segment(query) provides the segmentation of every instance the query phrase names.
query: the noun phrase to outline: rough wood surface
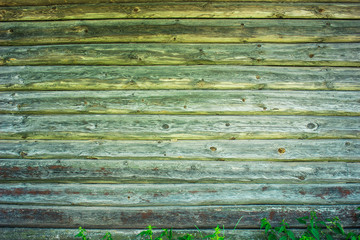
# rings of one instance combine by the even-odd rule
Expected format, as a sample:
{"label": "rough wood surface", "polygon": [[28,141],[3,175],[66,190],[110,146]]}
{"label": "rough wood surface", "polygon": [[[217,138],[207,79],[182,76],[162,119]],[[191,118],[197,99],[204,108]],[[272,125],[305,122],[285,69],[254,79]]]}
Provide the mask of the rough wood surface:
{"label": "rough wood surface", "polygon": [[80,4],[51,6],[23,7],[6,7],[0,8],[0,21],[54,20],[100,19],[135,18],[306,18],[347,19],[360,19],[360,4],[320,3],[269,3],[243,2],[207,2],[175,2],[129,3],[115,4],[117,3],[105,4]]}
{"label": "rough wood surface", "polygon": [[360,122],[359,117],[288,116],[206,116],[166,115],[162,116],[146,115],[0,115],[0,139],[46,139],[73,140],[102,139],[117,140],[138,139],[142,140],[201,139],[257,139],[312,138],[360,138]]}
{"label": "rough wood surface", "polygon": [[126,43],[130,42],[135,43],[149,42],[166,43],[244,43],[248,42],[265,43],[273,42],[282,43],[305,43],[312,42],[316,43],[331,42],[360,42],[360,20],[307,20],[247,19],[236,20],[230,19],[226,20],[208,19],[125,19],[123,20],[96,20],[66,21],[3,22],[0,26],[0,45],[26,45],[51,44],[96,43]]}
{"label": "rough wood surface", "polygon": [[79,44],[59,45],[4,47],[0,47],[0,65],[142,65],[181,65],[208,64],[263,65],[302,66],[343,66],[360,67],[360,43],[324,43],[314,44],[310,43],[298,44],[272,44],[268,43],[260,44],[247,44],[95,44],[87,45]]}
{"label": "rough wood surface", "polygon": [[355,205],[336,205],[332,206],[322,205],[313,205],[309,206],[299,205],[265,205],[221,206],[205,206],[187,207],[175,206],[171,207],[167,206],[163,207],[83,207],[69,207],[57,206],[53,207],[45,206],[7,205],[0,205],[0,226],[5,227],[15,227],[70,228],[82,226],[88,229],[93,228],[103,228],[107,229],[111,228],[122,229],[120,228],[141,229],[145,228],[150,224],[159,228],[174,227],[175,222],[178,228],[194,228],[194,224],[201,228],[212,228],[217,225],[221,226],[224,225],[229,228],[234,228],[240,217],[242,217],[237,228],[252,228],[259,229],[260,219],[266,217],[273,224],[281,222],[285,218],[291,227],[298,227],[303,226],[296,221],[296,218],[302,217],[308,215],[311,210],[316,210],[320,217],[320,219],[324,219],[336,216],[340,217],[341,221],[345,226],[359,228],[358,212]]}
{"label": "rough wood surface", "polygon": [[[135,2],[132,0],[0,0],[0,6],[25,6],[48,5],[56,5],[77,4],[88,4],[111,3],[130,3]],[[349,3],[359,3],[359,0],[283,0],[280,2],[292,2],[290,3],[299,2],[309,2],[313,3],[316,2],[322,3],[320,2],[330,3],[328,2],[342,3],[340,2]],[[211,2],[248,2],[248,0],[211,0]],[[164,0],[136,0],[137,3],[162,2]],[[204,0],[171,0],[171,2],[204,2]],[[252,2],[273,2],[277,3],[277,0],[252,0]]]}
{"label": "rough wood surface", "polygon": [[308,67],[279,67],[257,66],[234,66],[228,65],[218,66],[214,65],[208,66],[123,66],[70,66],[0,66],[0,91],[25,90],[121,90],[126,89],[130,90],[145,89],[257,89],[292,90],[360,90],[360,83],[359,78],[360,68]]}
{"label": "rough wood surface", "polygon": [[359,94],[355,91],[282,91],[268,90],[264,91],[238,90],[155,90],[149,91],[140,90],[136,91],[48,91],[34,92],[30,91],[8,92],[0,92],[0,113],[45,114],[55,113],[60,114],[86,113],[97,114],[188,114],[204,115],[208,114],[231,115],[335,115],[360,116]]}
{"label": "rough wood surface", "polygon": [[[32,228],[0,228],[0,234],[4,239],[21,240],[27,239],[28,240],[46,240],[51,239],[74,240],[74,236],[79,233],[78,229]],[[87,229],[87,236],[93,239],[100,239],[104,236],[106,232],[110,232],[114,240],[140,240],[139,233],[146,229],[121,229],[123,230],[115,229]],[[262,240],[266,239],[265,230],[247,229],[229,229],[225,227],[224,233],[226,237],[232,240],[245,240],[249,239],[254,240]],[[173,229],[173,234],[174,238],[188,234],[201,238],[199,231],[195,227],[192,229]],[[215,224],[212,229],[201,229],[202,236],[210,235],[214,233]],[[300,237],[305,230],[303,229],[290,229],[296,236]],[[345,230],[346,233],[351,232],[360,233],[359,229],[350,228]],[[154,231],[155,236],[159,236],[161,231],[156,227]],[[341,238],[339,234],[336,239],[341,240],[345,240],[346,238]]]}
{"label": "rough wood surface", "polygon": [[325,163],[319,162],[245,162],[189,161],[145,160],[109,160],[53,159],[49,160],[41,159],[19,159],[2,159],[0,162],[0,182],[5,183],[15,182],[70,183],[179,183],[265,183],[269,184],[274,183],[305,183],[309,184],[350,183],[359,183],[360,167],[360,163],[330,162]]}
{"label": "rough wood surface", "polygon": [[215,183],[207,184],[203,183],[199,184],[192,183],[188,184],[120,184],[47,184],[15,183],[13,184],[0,184],[0,204],[7,204],[44,205],[68,206],[120,206],[124,207],[159,206],[207,206],[211,205],[276,204],[285,204],[294,205],[298,204],[317,205],[352,204],[358,204],[360,197],[360,184],[253,184],[249,183],[245,184],[230,184],[226,183],[214,184]]}
{"label": "rough wood surface", "polygon": [[0,140],[0,158],[28,158],[32,159],[43,158],[48,159],[52,158],[57,159],[61,158],[66,159],[79,158],[86,159],[140,159],[167,160],[216,160],[220,161],[229,160],[239,161],[250,160],[257,161],[266,160],[289,161],[343,161],[356,162],[360,160],[360,140],[350,139],[318,140],[178,140],[175,139],[170,141],[143,141],[139,140],[127,141],[101,140],[85,141],[35,140],[24,141],[6,140]]}

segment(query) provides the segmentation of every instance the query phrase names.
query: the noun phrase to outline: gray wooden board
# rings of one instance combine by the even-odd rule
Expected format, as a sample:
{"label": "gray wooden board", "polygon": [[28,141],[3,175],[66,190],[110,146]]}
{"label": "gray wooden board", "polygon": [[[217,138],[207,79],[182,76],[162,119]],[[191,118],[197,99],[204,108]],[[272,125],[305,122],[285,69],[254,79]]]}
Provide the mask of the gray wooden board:
{"label": "gray wooden board", "polygon": [[0,46],[0,65],[142,65],[177,65],[208,64],[215,65],[219,64],[250,65],[270,65],[293,66],[343,66],[360,67],[360,43],[320,43],[282,44],[266,43],[228,44],[174,44],[168,43],[158,44],[154,43],[142,44],[141,43],[123,44],[78,44],[56,45],[26,46]]}
{"label": "gray wooden board", "polygon": [[47,114],[55,113],[60,114],[70,113],[115,114],[198,114],[240,115],[337,115],[360,116],[359,92],[355,91],[285,91],[265,90],[261,91],[241,90],[209,90],[205,91],[199,90],[158,90],[146,91],[142,90],[130,91],[122,91],[39,91],[0,92],[0,113]]}
{"label": "gray wooden board", "polygon": [[240,161],[249,160],[256,161],[266,160],[289,161],[343,161],[356,162],[360,160],[360,140],[352,139],[332,139],[328,140],[198,140],[144,141],[140,140],[126,141],[116,140],[69,141],[53,140],[32,140],[26,141],[4,140],[0,140],[0,158],[45,158],[49,159],[54,158],[62,158],[67,159],[71,158],[94,159],[127,159],[182,160],[229,160]]}
{"label": "gray wooden board", "polygon": [[5,183],[15,182],[66,183],[184,183],[284,183],[290,184],[303,183],[311,184],[348,183],[360,183],[360,163],[332,162],[268,162],[264,161],[248,162],[188,161],[154,160],[94,160],[88,159],[84,160],[78,159],[0,159],[0,182]]}
{"label": "gray wooden board", "polygon": [[360,68],[332,67],[280,67],[258,66],[236,66],[226,65],[220,66],[214,65],[190,66],[75,66],[0,66],[0,90],[4,91],[19,90],[106,90],[139,89],[270,89],[293,90],[360,90]]}
{"label": "gray wooden board", "polygon": [[[72,229],[40,228],[0,228],[0,234],[4,239],[21,240],[27,239],[28,240],[46,240],[51,239],[74,240],[74,236],[79,233],[79,229]],[[100,239],[104,237],[105,233],[109,232],[114,240],[141,240],[140,236],[136,236],[141,232],[147,229],[87,229],[87,236],[91,239]],[[266,239],[265,230],[247,229],[229,229],[225,227],[225,229],[221,228],[221,237],[224,232],[226,239],[237,240],[262,240]],[[212,229],[201,229],[201,235],[195,226],[191,229],[173,229],[173,237],[176,238],[186,234],[190,234],[200,239],[200,238],[214,233],[214,229],[216,226],[215,224]],[[304,229],[289,229],[299,238],[305,231]],[[345,233],[353,232],[359,234],[360,230],[352,228],[345,228]],[[162,231],[156,227],[153,229],[154,237],[159,236]],[[344,240],[347,238],[340,235],[334,235],[339,240]]]}
{"label": "gray wooden board", "polygon": [[50,44],[83,43],[153,42],[164,43],[222,43],[268,42],[291,43],[305,43],[312,42],[316,43],[329,42],[360,42],[360,20],[316,20],[254,19],[250,20],[246,19],[237,20],[195,19],[124,19],[122,20],[77,20],[40,22],[42,21],[26,22],[3,22],[0,26],[0,45],[27,45]]}
{"label": "gray wooden board", "polygon": [[0,8],[0,20],[5,21],[51,20],[101,19],[132,18],[315,18],[338,19],[360,19],[360,4],[318,3],[269,3],[243,2],[207,2],[176,2],[130,3],[92,4],[77,4],[52,6],[20,7],[4,7]]}
{"label": "gray wooden board", "polygon": [[70,206],[121,206],[125,207],[156,206],[204,206],[215,205],[278,204],[288,204],[293,205],[297,204],[320,205],[347,204],[360,204],[360,184],[356,183],[352,184],[253,184],[249,183],[243,184],[222,183],[200,184],[193,183],[171,184],[80,184],[24,183],[9,183],[5,184],[0,184],[0,204],[41,205]]}
{"label": "gray wooden board", "polygon": [[0,227],[13,227],[72,228],[81,226],[87,228],[102,228],[106,229],[113,228],[122,229],[126,228],[137,229],[144,229],[150,224],[159,228],[168,228],[173,227],[176,222],[176,228],[194,228],[194,224],[201,228],[211,228],[224,225],[229,228],[234,228],[240,217],[242,217],[237,228],[252,228],[259,229],[261,219],[265,217],[273,224],[277,224],[285,218],[291,227],[304,227],[295,220],[300,217],[307,216],[311,210],[316,210],[321,219],[338,216],[345,227],[359,228],[358,212],[355,205],[277,205],[254,205],[232,206],[197,206],[189,207],[175,206],[153,207],[104,207],[50,206],[3,205],[0,205]]}
{"label": "gray wooden board", "polygon": [[96,139],[124,140],[129,139],[153,140],[190,139],[262,139],[303,138],[360,138],[360,117],[305,116],[196,116],[174,115],[81,115],[0,115],[0,139],[71,139],[75,140]]}

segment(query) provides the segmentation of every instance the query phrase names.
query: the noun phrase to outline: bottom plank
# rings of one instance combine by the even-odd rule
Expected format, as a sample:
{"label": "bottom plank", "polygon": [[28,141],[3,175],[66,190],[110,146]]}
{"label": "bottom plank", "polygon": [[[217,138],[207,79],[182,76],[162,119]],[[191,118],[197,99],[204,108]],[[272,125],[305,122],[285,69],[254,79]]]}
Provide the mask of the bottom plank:
{"label": "bottom plank", "polygon": [[[81,239],[73,237],[78,234],[79,230],[77,229],[52,229],[30,228],[0,228],[1,239],[24,240],[22,239],[33,240],[42,240],[55,239],[68,240]],[[145,229],[136,229],[132,230],[128,229],[119,230],[113,229],[87,229],[86,234],[89,239],[101,239],[108,231],[114,240],[137,240],[141,238],[137,235]],[[226,239],[237,240],[266,240],[265,230],[245,229],[237,230],[231,229],[225,229],[220,231],[225,233]],[[206,236],[214,233],[214,229],[201,229],[201,234],[195,229],[173,229],[173,238],[175,239],[186,234],[190,234],[196,237]],[[300,236],[304,231],[304,229],[290,229],[296,236]],[[352,232],[359,234],[360,230],[358,229],[345,229],[345,233]],[[154,236],[156,237],[160,235],[161,230],[154,230]],[[345,238],[336,238],[339,239],[346,239]]]}
{"label": "bottom plank", "polygon": [[317,205],[254,205],[232,206],[213,206],[179,207],[172,206],[159,207],[60,207],[13,205],[0,205],[0,227],[28,227],[59,228],[76,228],[80,226],[85,228],[120,229],[128,228],[131,229],[144,229],[150,224],[159,228],[194,228],[194,224],[200,228],[212,228],[218,225],[230,228],[234,228],[239,219],[242,218],[237,227],[239,229],[258,229],[260,225],[260,220],[265,217],[273,224],[275,225],[285,219],[292,228],[303,227],[303,225],[298,223],[297,218],[309,215],[310,211],[314,210],[318,213],[319,219],[324,219],[334,217],[339,217],[344,226],[350,228],[360,228],[359,211],[355,209],[359,205],[335,205],[331,206]]}

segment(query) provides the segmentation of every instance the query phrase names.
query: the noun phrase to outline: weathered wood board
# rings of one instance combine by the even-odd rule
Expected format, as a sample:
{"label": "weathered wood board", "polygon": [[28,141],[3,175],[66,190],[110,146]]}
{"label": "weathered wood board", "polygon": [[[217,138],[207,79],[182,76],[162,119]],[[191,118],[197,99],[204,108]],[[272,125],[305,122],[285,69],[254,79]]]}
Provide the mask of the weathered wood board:
{"label": "weathered wood board", "polygon": [[149,141],[137,140],[129,141],[102,140],[101,139],[88,141],[74,140],[32,140],[26,141],[4,140],[0,140],[0,158],[25,158],[34,159],[39,158],[52,159],[71,159],[75,158],[90,159],[126,159],[181,160],[215,160],[222,161],[226,160],[239,161],[249,160],[256,161],[272,160],[281,161],[339,161],[358,162],[360,159],[360,140],[356,139],[338,139],[322,140],[324,139],[312,140],[308,139],[304,140],[293,139],[277,140],[189,140]]}
{"label": "weathered wood board", "polygon": [[190,66],[69,66],[0,66],[0,91],[31,90],[126,90],[173,89],[203,89],[226,90],[234,89],[249,90],[332,90],[349,90],[356,91],[360,90],[360,83],[359,78],[360,68],[332,67],[290,67],[246,66],[216,65],[208,66],[204,65]]}
{"label": "weathered wood board", "polygon": [[343,224],[350,228],[355,228],[359,225],[356,211],[354,205],[276,205],[253,205],[231,206],[175,206],[171,207],[167,206],[159,207],[92,207],[70,206],[38,206],[16,205],[0,205],[0,227],[20,227],[65,228],[82,226],[86,228],[142,229],[146,228],[149,224],[161,228],[172,227],[176,222],[177,228],[193,228],[195,224],[200,228],[210,228],[217,224],[220,226],[224,225],[230,228],[234,228],[240,217],[243,217],[236,228],[248,228],[259,229],[260,219],[265,217],[273,223],[279,223],[285,218],[291,227],[304,227],[295,219],[308,215],[311,210],[316,210],[322,220],[332,216],[339,216]]}
{"label": "weathered wood board", "polygon": [[350,3],[345,4],[335,3],[263,3],[259,4],[255,2],[205,2],[177,2],[127,3],[117,4],[113,3],[109,4],[86,4],[58,5],[30,7],[6,7],[0,8],[0,20],[3,21],[66,20],[89,19],[106,19],[129,18],[152,18],[156,19],[161,18],[260,18],[313,18],[317,19],[321,18],[330,19],[360,19],[360,4]]}
{"label": "weathered wood board", "polygon": [[[25,239],[32,240],[46,240],[59,238],[63,240],[74,240],[74,236],[79,233],[78,229],[54,229],[22,228],[2,228],[1,232],[4,239],[21,240]],[[114,240],[139,240],[141,236],[136,236],[145,229],[126,229],[122,230],[116,229],[92,229],[87,231],[87,236],[93,239],[100,239],[104,236],[106,232],[110,232]],[[246,239],[259,240],[263,240],[267,238],[263,230],[247,229],[229,229],[225,227],[224,232],[225,236],[233,240],[242,240]],[[189,234],[199,238],[205,236],[213,234],[215,225],[213,229],[202,229],[200,234],[198,230],[176,229],[173,230],[173,237],[175,238]],[[291,229],[295,235],[300,237],[304,231],[304,229]],[[161,230],[156,228],[153,231],[155,236],[160,236]],[[349,231],[356,233],[360,233],[358,229],[346,229],[347,233]],[[346,238],[339,237],[338,240],[345,240]]]}
{"label": "weathered wood board", "polygon": [[92,91],[90,95],[88,91],[50,91],[34,92],[30,91],[8,92],[0,92],[0,113],[45,114],[67,114],[82,113],[105,114],[189,114],[204,115],[208,114],[213,115],[217,114],[226,115],[332,115],[360,116],[359,94],[355,91],[276,91],[268,90],[264,91],[212,90],[205,91],[187,90],[119,91]]}
{"label": "weathered wood board", "polygon": [[274,225],[285,219],[296,232],[303,226],[295,219],[315,210],[321,219],[338,216],[346,229],[359,229],[360,177],[360,0],[257,0],[171,1],[149,0],[0,0],[0,238],[23,239],[43,239],[46,234],[55,238],[72,239],[79,226],[96,229],[95,235],[100,236],[101,230],[120,228],[114,235],[120,239],[131,239],[149,224],[162,228],[176,227],[187,233],[196,226],[207,231],[217,225],[233,228],[242,216],[233,239],[263,239],[264,235],[258,230],[261,218],[266,217]]}
{"label": "weathered wood board", "polygon": [[360,168],[358,163],[336,162],[274,162],[264,161],[250,162],[242,161],[238,162],[200,161],[145,160],[117,160],[65,159],[2,159],[0,163],[0,182],[4,183],[15,182],[64,183],[154,183],[247,183],[280,184],[285,182],[289,184],[323,184],[324,188],[328,184],[334,184],[359,183]]}
{"label": "weathered wood board", "polygon": [[[0,2],[0,6],[21,6],[54,5],[79,4],[88,4],[111,3],[131,3],[135,1],[131,0],[3,0]],[[359,0],[283,0],[280,2],[291,2],[289,3],[298,2],[304,2],[319,3],[323,2],[327,3],[331,2],[340,3],[359,3]],[[248,0],[213,0],[209,1],[199,0],[171,0],[171,2],[229,2],[248,2]],[[137,3],[163,2],[163,0],[136,0]],[[277,3],[277,0],[252,0],[252,2],[273,2]]]}
{"label": "weathered wood board", "polygon": [[200,65],[204,64],[219,65],[262,65],[285,66],[307,66],[314,67],[323,66],[360,67],[360,43],[325,43],[279,44],[263,43],[259,44],[253,43],[241,44],[143,44],[79,44],[57,45],[19,46],[6,46],[0,47],[0,65],[95,65]]}
{"label": "weathered wood board", "polygon": [[123,184],[119,185],[115,184],[111,185],[87,184],[27,184],[19,183],[17,184],[0,184],[1,204],[47,205],[64,206],[120,206],[124,207],[169,206],[209,206],[213,205],[280,204],[287,204],[291,205],[302,204],[326,204],[330,205],[339,204],[357,204],[360,198],[360,184],[307,184],[303,185],[297,184],[228,184],[224,183],[198,184],[193,183],[187,184]]}
{"label": "weathered wood board", "polygon": [[27,139],[92,140],[100,139],[119,140],[151,140],[155,139],[162,140],[181,139],[185,140],[208,139],[273,139],[298,138],[302,139],[317,138],[360,138],[360,122],[359,117],[301,116],[206,116],[166,115],[162,116],[142,115],[92,115],[83,114],[79,115],[0,115],[0,139]]}
{"label": "weathered wood board", "polygon": [[255,19],[251,20],[245,19],[237,20],[195,19],[126,19],[124,20],[84,20],[80,21],[20,22],[3,22],[0,26],[0,45],[25,45],[48,44],[85,43],[102,43],[135,42],[182,43],[244,43],[248,42],[265,43],[276,43],[341,42],[360,42],[360,20],[299,20]]}

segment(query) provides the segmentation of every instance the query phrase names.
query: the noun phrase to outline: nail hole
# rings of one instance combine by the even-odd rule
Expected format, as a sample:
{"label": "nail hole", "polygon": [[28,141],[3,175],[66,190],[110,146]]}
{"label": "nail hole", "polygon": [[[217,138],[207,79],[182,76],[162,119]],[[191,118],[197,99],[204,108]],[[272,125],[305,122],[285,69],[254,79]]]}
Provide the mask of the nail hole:
{"label": "nail hole", "polygon": [[210,147],[211,152],[212,151],[216,151],[218,149],[215,147]]}
{"label": "nail hole", "polygon": [[266,109],[267,111],[267,107],[263,107],[264,112]]}
{"label": "nail hole", "polygon": [[309,54],[309,57],[312,58],[314,57],[314,54]]}
{"label": "nail hole", "polygon": [[303,180],[305,180],[305,177],[303,176],[298,176],[298,179]]}
{"label": "nail hole", "polygon": [[169,127],[169,125],[167,124],[163,124],[162,127],[164,129],[168,129]]}
{"label": "nail hole", "polygon": [[55,10],[58,8],[55,6],[50,9]]}
{"label": "nail hole", "polygon": [[260,79],[260,76],[258,75],[257,74],[256,79]]}
{"label": "nail hole", "polygon": [[256,46],[260,48],[262,46],[259,44]]}
{"label": "nail hole", "polygon": [[135,12],[140,12],[140,8],[138,7],[136,7],[132,10]]}
{"label": "nail hole", "polygon": [[350,142],[346,142],[345,145],[346,146],[350,146],[352,144]]}
{"label": "nail hole", "polygon": [[187,107],[186,105],[183,106],[185,110]]}
{"label": "nail hole", "polygon": [[244,98],[241,99],[243,103],[244,102],[247,100]]}
{"label": "nail hole", "polygon": [[227,123],[224,125],[229,126],[230,126],[230,123]]}

